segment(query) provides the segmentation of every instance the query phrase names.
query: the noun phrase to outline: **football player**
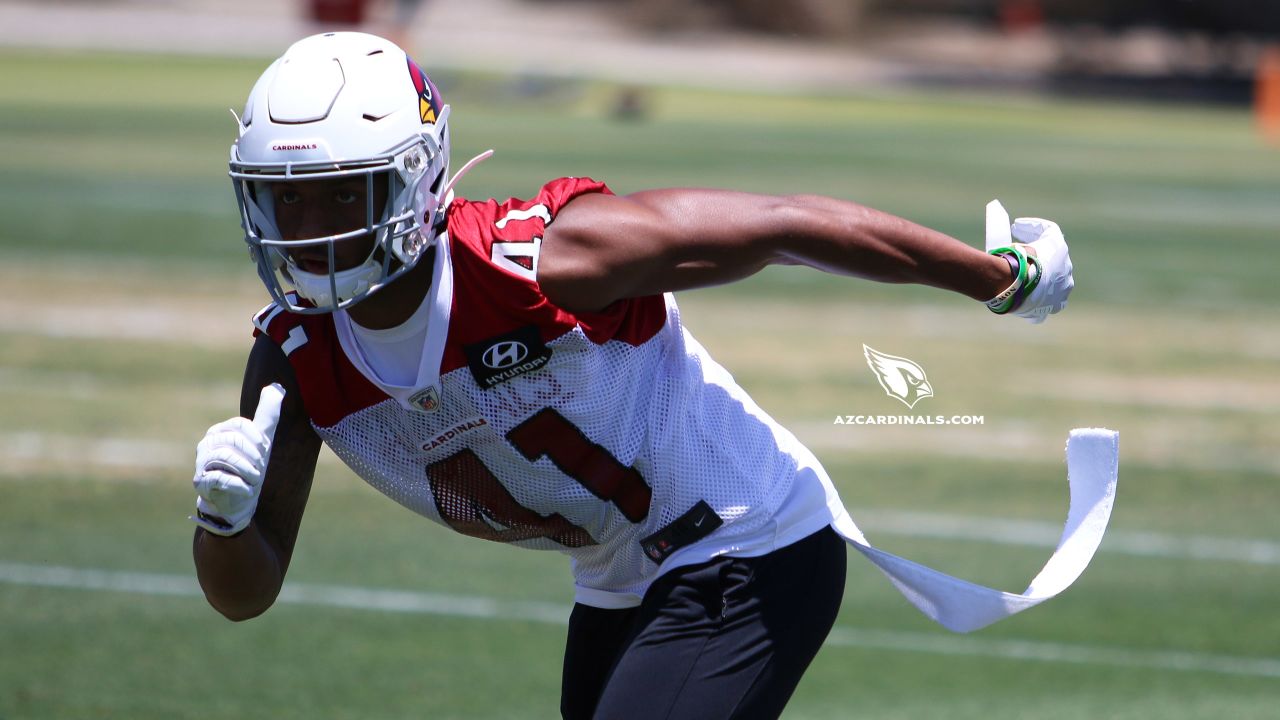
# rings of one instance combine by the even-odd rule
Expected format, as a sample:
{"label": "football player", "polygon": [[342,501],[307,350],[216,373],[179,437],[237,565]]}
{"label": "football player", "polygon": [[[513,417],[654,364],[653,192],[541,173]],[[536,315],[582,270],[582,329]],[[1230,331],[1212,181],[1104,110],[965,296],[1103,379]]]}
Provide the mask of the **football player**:
{"label": "football player", "polygon": [[[272,302],[257,315],[238,417],[212,427],[197,448],[194,559],[208,602],[233,621],[254,617],[272,605],[287,572],[322,442],[373,487],[411,510],[469,536],[570,556],[576,590],[564,656],[561,711],[566,718],[688,718],[777,717],[832,627],[843,593],[847,541],[862,541],[819,461],[749,397],[684,328],[672,292],[732,282],[772,265],[793,265],[882,282],[923,284],[966,296],[997,312],[1039,320],[1062,309],[1074,282],[1062,233],[1048,221],[1018,221],[1010,243],[987,253],[941,233],[853,202],[817,196],[777,196],[708,189],[657,189],[617,197],[602,181],[569,177],[552,180],[525,199],[472,201],[453,195],[448,107],[431,81],[400,48],[371,34],[331,33],[302,39],[266,70],[251,91],[229,159],[245,237]],[[897,579],[924,594],[943,575],[902,571]]]}

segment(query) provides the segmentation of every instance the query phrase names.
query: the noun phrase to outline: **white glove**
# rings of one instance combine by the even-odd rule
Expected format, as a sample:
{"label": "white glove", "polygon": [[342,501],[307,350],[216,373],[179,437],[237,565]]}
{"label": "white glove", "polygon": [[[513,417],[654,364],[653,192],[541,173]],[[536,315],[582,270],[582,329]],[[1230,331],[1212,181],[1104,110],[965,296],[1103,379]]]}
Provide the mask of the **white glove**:
{"label": "white glove", "polygon": [[218,535],[229,536],[239,533],[247,527],[255,511],[270,455],[284,393],[282,385],[274,383],[263,388],[253,420],[237,417],[212,426],[198,445],[193,485],[197,494],[196,515],[188,518],[207,531]]}
{"label": "white glove", "polygon": [[1068,297],[1074,286],[1073,270],[1064,236],[1057,223],[1039,218],[1019,218],[1010,225],[1008,215],[997,199],[987,204],[986,225],[986,247],[988,251],[1017,244],[1033,250],[1040,269],[1039,281],[1035,288],[1011,313],[1028,319],[1034,323],[1041,323],[1051,314],[1058,313],[1066,307]]}

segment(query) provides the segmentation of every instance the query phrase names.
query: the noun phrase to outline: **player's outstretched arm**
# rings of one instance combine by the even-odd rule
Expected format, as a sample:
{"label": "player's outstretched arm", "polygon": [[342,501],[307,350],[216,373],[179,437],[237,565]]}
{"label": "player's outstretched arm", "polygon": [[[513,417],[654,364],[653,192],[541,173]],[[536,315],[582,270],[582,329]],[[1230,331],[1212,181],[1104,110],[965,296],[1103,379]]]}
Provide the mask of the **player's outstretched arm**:
{"label": "player's outstretched arm", "polygon": [[[311,427],[292,370],[279,346],[262,334],[251,351],[244,378],[240,408],[242,416],[214,426],[199,447],[195,480],[198,502],[193,552],[199,582],[210,604],[228,619],[242,620],[257,616],[270,607],[279,593],[292,553],[313,477],[321,441]],[[272,412],[271,390],[262,391],[275,382],[284,390],[273,429],[261,415]],[[263,467],[253,468],[255,459]]]}
{"label": "player's outstretched arm", "polygon": [[917,283],[946,289],[986,302],[1009,287],[1014,277],[1010,262],[944,234],[857,203],[813,195],[774,196],[710,189],[668,189],[641,192],[622,197],[599,194],[579,196],[564,206],[548,228],[541,249],[538,278],[544,292],[554,302],[572,310],[598,310],[621,298],[721,284],[744,278],[771,264],[805,265],[834,273],[891,283]]}

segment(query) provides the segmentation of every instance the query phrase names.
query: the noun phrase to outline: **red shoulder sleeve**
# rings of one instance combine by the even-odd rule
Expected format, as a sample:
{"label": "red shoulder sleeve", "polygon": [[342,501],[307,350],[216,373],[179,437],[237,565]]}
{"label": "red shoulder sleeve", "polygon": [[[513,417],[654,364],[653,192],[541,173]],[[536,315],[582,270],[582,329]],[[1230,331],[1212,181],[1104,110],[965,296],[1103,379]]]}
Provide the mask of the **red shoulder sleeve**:
{"label": "red shoulder sleeve", "polygon": [[587,178],[561,178],[545,184],[532,199],[509,199],[504,202],[456,200],[450,208],[448,227],[454,277],[454,297],[450,335],[451,345],[476,343],[519,326],[534,324],[540,328],[547,342],[577,326],[597,344],[615,340],[636,344],[646,342],[664,325],[666,318],[665,303],[660,295],[623,300],[598,313],[571,313],[553,304],[543,295],[537,283],[537,264],[542,238],[559,211],[574,198],[591,193],[612,193],[604,183]]}
{"label": "red shoulder sleeve", "polygon": [[386,400],[388,396],[370,382],[349,361],[338,340],[331,315],[307,315],[291,313],[272,302],[253,317],[254,337],[266,334],[281,347],[294,371],[308,415],[317,427],[331,427],[348,415]]}
{"label": "red shoulder sleeve", "polygon": [[581,195],[595,193],[614,194],[605,183],[589,178],[576,178],[571,177],[554,180],[544,185],[533,202],[545,204],[549,209],[553,219],[560,209],[571,200]]}
{"label": "red shoulder sleeve", "polygon": [[491,200],[481,202],[459,199],[452,204],[449,211],[448,226],[453,248],[485,258],[499,268],[521,277],[536,279],[536,258],[546,227],[552,223],[562,207],[578,196],[595,193],[613,194],[604,183],[587,178],[561,178],[545,184],[534,198],[528,200],[512,198],[502,202]]}

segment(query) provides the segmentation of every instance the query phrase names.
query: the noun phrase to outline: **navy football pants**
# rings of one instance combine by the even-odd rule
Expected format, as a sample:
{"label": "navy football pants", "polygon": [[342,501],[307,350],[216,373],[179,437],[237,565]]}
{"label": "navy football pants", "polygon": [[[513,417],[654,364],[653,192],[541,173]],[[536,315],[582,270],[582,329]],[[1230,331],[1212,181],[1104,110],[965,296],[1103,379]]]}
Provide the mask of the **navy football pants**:
{"label": "navy football pants", "polygon": [[764,556],[751,558],[724,558],[667,572],[652,585],[638,608],[608,610],[576,604],[570,618],[562,682],[561,713],[566,720],[665,719],[777,718],[833,625],[842,598],[846,568],[846,543],[829,527],[798,542]]}

